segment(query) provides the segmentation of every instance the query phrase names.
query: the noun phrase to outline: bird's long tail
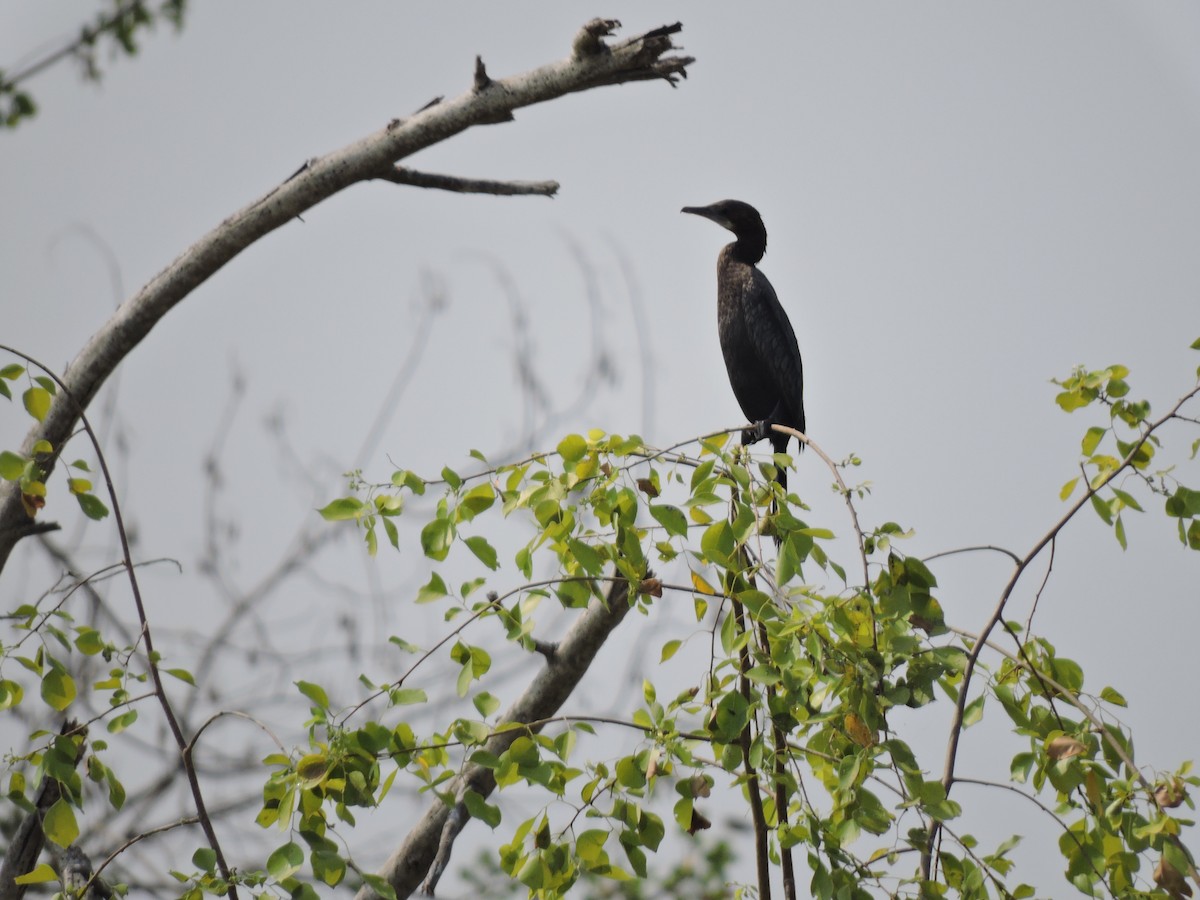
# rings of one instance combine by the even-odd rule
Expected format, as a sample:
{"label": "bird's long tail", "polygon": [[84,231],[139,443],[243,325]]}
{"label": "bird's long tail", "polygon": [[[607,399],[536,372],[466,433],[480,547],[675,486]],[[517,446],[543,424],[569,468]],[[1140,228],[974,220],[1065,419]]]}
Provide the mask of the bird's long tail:
{"label": "bird's long tail", "polygon": [[[781,487],[783,496],[786,498],[788,490],[788,481],[786,468],[780,465],[775,465],[776,473],[775,480]],[[771,442],[774,453],[786,453],[788,440],[787,436],[775,433]],[[773,518],[777,520],[779,509],[779,500],[773,497],[771,505],[771,513]],[[777,547],[782,544],[777,529],[773,535]]]}

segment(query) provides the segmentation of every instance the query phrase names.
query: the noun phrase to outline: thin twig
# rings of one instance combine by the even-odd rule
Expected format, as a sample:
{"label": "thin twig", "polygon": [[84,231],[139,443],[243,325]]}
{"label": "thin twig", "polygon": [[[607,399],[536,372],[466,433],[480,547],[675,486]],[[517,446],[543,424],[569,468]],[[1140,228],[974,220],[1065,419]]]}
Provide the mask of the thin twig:
{"label": "thin twig", "polygon": [[1032,627],[1032,621],[1036,612],[1041,596],[1048,583],[1049,578],[1053,570],[1057,542],[1056,538],[1051,540],[1050,545],[1049,558],[1047,564],[1046,570],[1041,583],[1037,590],[1025,624],[1025,633],[1030,634]]}
{"label": "thin twig", "polygon": [[88,890],[99,878],[102,871],[126,850],[145,839],[177,828],[200,823],[199,817],[191,816],[141,832],[127,840],[110,853],[108,857],[96,868],[88,882],[80,893],[80,897],[89,897]]}
{"label": "thin twig", "polygon": [[982,551],[992,551],[1006,555],[1016,564],[1020,564],[1020,557],[1014,552],[1005,548],[993,545],[976,545],[941,551],[922,558],[922,561],[927,563],[936,559],[958,554]]}

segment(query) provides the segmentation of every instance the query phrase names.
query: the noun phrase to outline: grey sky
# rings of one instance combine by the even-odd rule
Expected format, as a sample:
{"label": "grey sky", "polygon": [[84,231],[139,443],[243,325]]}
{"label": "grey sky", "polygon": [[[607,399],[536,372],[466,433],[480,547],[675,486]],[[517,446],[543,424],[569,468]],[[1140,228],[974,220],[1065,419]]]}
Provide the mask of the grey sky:
{"label": "grey sky", "polygon": [[[698,61],[677,91],[658,83],[603,89],[520,112],[515,123],[473,130],[410,160],[419,169],[482,177],[560,180],[558,199],[467,197],[380,184],[355,187],[254,246],[172,312],[121,369],[119,409],[134,446],[122,489],[137,512],[144,554],[194,561],[202,483],[198,475],[236,361],[249,380],[234,489],[246,500],[239,578],[283,546],[313,502],[281,475],[256,420],[282,408],[296,457],[321,463],[331,497],[402,357],[423,267],[444,278],[450,306],[438,321],[421,369],[367,472],[383,478],[395,462],[425,472],[516,436],[518,412],[505,300],[480,253],[502,260],[530,306],[538,361],[565,396],[578,387],[588,319],[571,240],[582,246],[602,285],[605,335],[629,354],[622,388],[561,431],[597,426],[664,444],[740,422],[716,344],[714,265],[724,234],[678,209],[731,196],[757,205],[769,230],[766,270],[791,316],[804,354],[810,435],[836,458],[858,452],[874,490],[861,515],[917,529],[903,550],[920,555],[979,542],[1026,550],[1057,518],[1087,420],[1058,411],[1048,381],[1077,363],[1129,365],[1134,392],[1162,410],[1191,384],[1199,357],[1186,347],[1200,332],[1200,6],[1181,3],[658,3],[654,4],[234,3],[194,3],[184,32],[146,37],[139,58],[106,63],[101,86],[83,84],[68,64],[31,83],[42,113],[0,141],[2,341],[65,365],[115,302],[103,261],[75,229],[88,228],[114,252],[127,296],[208,229],[316,156],[468,85],[476,52],[497,77],[565,56],[578,25],[597,13],[622,19],[629,33],[681,19],[681,43]],[[1062,542],[1037,621],[1062,654],[1082,662],[1093,690],[1112,682],[1128,696],[1141,761],[1166,767],[1196,754],[1195,716],[1181,717],[1165,684],[1194,684],[1200,558],[1180,548],[1158,507],[1129,521],[1130,550],[1123,554],[1095,517],[1082,517]],[[0,67],[75,29],[88,5],[9,1],[0,28]],[[972,559],[945,564],[941,600],[956,625],[979,627],[1004,581],[1005,565]],[[654,353],[654,420],[642,421],[633,322],[621,273],[622,259],[634,272]],[[835,530],[846,531],[823,469],[809,456],[791,481]],[[0,447],[15,449],[25,429],[19,414],[0,415]],[[385,580],[406,569],[380,555]]]}

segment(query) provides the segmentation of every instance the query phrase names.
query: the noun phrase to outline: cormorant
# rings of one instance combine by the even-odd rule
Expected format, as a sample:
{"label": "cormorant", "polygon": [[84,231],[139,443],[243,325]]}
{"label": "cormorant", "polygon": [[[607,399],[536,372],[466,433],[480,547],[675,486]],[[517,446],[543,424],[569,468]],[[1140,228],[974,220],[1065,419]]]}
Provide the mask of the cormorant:
{"label": "cormorant", "polygon": [[[805,433],[802,360],[793,328],[768,279],[755,265],[766,253],[766,231],[759,213],[749,204],[734,200],[723,200],[705,207],[683,207],[682,212],[702,216],[733,232],[736,239],[721,250],[717,261],[719,337],[731,386],[744,415],[755,427],[742,433],[743,445],[768,437],[776,453],[786,452],[789,436],[771,430],[771,424],[786,425]],[[786,494],[786,471],[780,466],[777,477]]]}

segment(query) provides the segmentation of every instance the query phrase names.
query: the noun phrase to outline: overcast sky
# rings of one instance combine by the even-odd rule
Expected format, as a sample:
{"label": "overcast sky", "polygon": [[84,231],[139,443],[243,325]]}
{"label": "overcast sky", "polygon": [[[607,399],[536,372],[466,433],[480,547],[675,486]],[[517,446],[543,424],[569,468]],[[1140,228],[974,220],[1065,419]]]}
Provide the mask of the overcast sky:
{"label": "overcast sky", "polygon": [[[725,233],[678,210],[730,196],[756,205],[769,231],[765,270],[794,322],[804,358],[810,435],[837,459],[857,452],[874,490],[860,512],[869,523],[896,520],[917,533],[902,549],[922,556],[965,544],[1000,544],[1024,553],[1062,512],[1057,490],[1074,475],[1087,413],[1062,414],[1049,381],[1076,365],[1128,364],[1133,391],[1161,411],[1194,383],[1200,319],[1200,8],[1193,3],[721,3],[508,4],[195,2],[183,32],[147,35],[138,59],[107,60],[99,87],[62,64],[29,84],[42,112],[0,140],[0,340],[64,366],[113,308],[205,232],[313,158],[468,85],[476,53],[496,78],[563,57],[578,26],[595,14],[621,18],[627,34],[682,19],[681,44],[698,59],[678,89],[651,82],[590,92],[519,112],[514,123],[472,130],[409,161],[430,171],[491,178],[558,179],[557,199],[460,196],[383,184],[358,185],[256,244],[171,312],[122,368],[117,408],[131,445],[122,488],[138,518],[141,553],[195,563],[200,539],[201,469],[237,368],[249,391],[231,441],[231,492],[244,499],[237,577],[253,581],[258,559],[274,559],[313,507],[259,424],[282,414],[290,448],[335,494],[408,347],[426,270],[444,286],[446,300],[414,380],[365,469],[384,479],[394,463],[431,473],[475,447],[503,448],[522,432],[509,304],[492,268],[500,262],[529,309],[536,363],[563,402],[582,387],[591,323],[576,247],[596,275],[602,333],[621,379],[557,432],[599,427],[665,444],[741,422],[716,343],[714,262]],[[1200,556],[1181,549],[1157,499],[1129,522],[1126,554],[1094,517],[1082,517],[1061,543],[1037,623],[1062,654],[1082,662],[1093,691],[1110,682],[1128,696],[1142,763],[1170,768],[1194,754],[1200,729],[1170,703],[1200,675],[1194,644],[1200,596]],[[0,27],[0,67],[5,68],[74,31],[93,6],[9,0]],[[1008,572],[1002,560],[957,559],[938,568],[949,618],[972,630],[984,623]],[[831,528],[848,531],[817,459],[805,457],[791,483]],[[0,446],[15,450],[26,427],[14,410],[0,416]],[[8,607],[41,585],[7,573],[0,599]],[[636,326],[652,348],[652,397],[643,396]],[[176,578],[171,589],[203,609],[204,586]],[[1177,451],[1181,479],[1197,484],[1200,466]],[[112,253],[122,285],[115,293],[98,241]],[[406,563],[381,558],[382,580],[400,579]],[[1179,449],[1195,438],[1176,431],[1164,441]],[[1037,579],[1018,598],[1023,616]]]}

